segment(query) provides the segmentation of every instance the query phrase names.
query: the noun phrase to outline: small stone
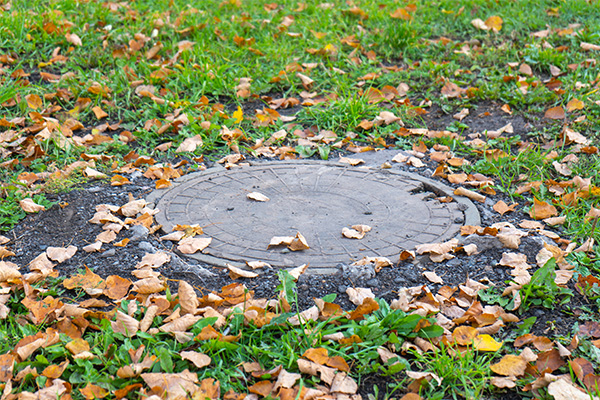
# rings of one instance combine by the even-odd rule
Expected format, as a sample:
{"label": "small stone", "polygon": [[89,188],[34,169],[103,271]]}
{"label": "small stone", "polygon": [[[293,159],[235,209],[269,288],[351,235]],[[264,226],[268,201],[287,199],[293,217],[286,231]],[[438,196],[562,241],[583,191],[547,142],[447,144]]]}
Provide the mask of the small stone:
{"label": "small stone", "polygon": [[374,266],[369,264],[360,266],[352,265],[345,265],[344,263],[342,269],[343,273],[343,277],[352,281],[364,281],[373,278],[375,274]]}
{"label": "small stone", "polygon": [[89,188],[86,190],[92,193],[94,193],[102,191],[102,188],[98,186],[94,186]]}
{"label": "small stone", "polygon": [[116,250],[113,248],[108,250],[107,250],[100,254],[99,257],[105,258],[107,257],[111,257],[115,255],[116,254]]}
{"label": "small stone", "polygon": [[338,292],[341,293],[345,293],[348,287],[344,285],[340,285],[339,287],[338,285]]}
{"label": "small stone", "polygon": [[394,279],[394,283],[400,284],[405,283],[405,278],[401,277],[397,277],[395,278]]}
{"label": "small stone", "polygon": [[475,244],[479,252],[481,252],[493,249],[502,249],[504,246],[497,237],[491,236],[485,235],[487,236],[480,236],[476,234],[472,234],[463,239],[462,245]]}
{"label": "small stone", "polygon": [[461,260],[460,260],[456,258],[449,260],[446,264],[447,267],[455,267],[460,265],[461,264]]}
{"label": "small stone", "polygon": [[148,229],[142,225],[134,225],[129,229],[132,235],[130,239],[131,242],[134,242],[142,240],[147,238],[149,233]]}
{"label": "small stone", "polygon": [[134,172],[130,174],[129,178],[130,180],[134,180],[141,177],[142,176],[142,172],[140,171],[134,171]]}
{"label": "small stone", "polygon": [[44,244],[41,244],[38,246],[40,250],[45,251],[46,251],[46,250],[48,246]]}
{"label": "small stone", "polygon": [[368,280],[366,283],[368,286],[375,287],[380,285],[379,280],[376,278],[375,278]]}
{"label": "small stone", "polygon": [[138,244],[138,248],[146,252],[150,253],[154,253],[156,252],[156,248],[150,243],[146,241],[142,241]]}

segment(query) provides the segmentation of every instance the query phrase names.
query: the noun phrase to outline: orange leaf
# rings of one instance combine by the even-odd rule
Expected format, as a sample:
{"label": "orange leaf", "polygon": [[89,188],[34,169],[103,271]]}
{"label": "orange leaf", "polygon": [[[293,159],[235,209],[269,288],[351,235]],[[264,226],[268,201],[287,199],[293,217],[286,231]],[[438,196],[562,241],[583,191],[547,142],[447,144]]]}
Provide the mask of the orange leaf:
{"label": "orange leaf", "polygon": [[158,180],[157,180],[155,185],[156,189],[163,189],[172,186],[172,183],[168,180],[164,179],[160,179]]}
{"label": "orange leaf", "polygon": [[565,116],[565,112],[563,108],[559,106],[548,109],[547,112],[546,110],[544,117],[550,119],[556,119],[554,120],[564,119],[566,115]]}
{"label": "orange leaf", "polygon": [[502,215],[510,211],[514,211],[516,207],[519,204],[515,203],[514,203],[510,206],[507,205],[504,201],[500,200],[493,207],[493,209],[497,212]]}
{"label": "orange leaf", "polygon": [[120,175],[113,175],[115,176],[111,177],[111,185],[114,186],[121,186],[127,184],[131,183],[130,182],[127,178]]}
{"label": "orange leaf", "polygon": [[330,367],[335,368],[341,371],[348,372],[350,368],[347,362],[340,356],[333,356],[335,357],[330,357],[328,361],[327,360],[326,365]]}
{"label": "orange leaf", "polygon": [[323,348],[311,348],[307,350],[306,350],[302,356],[303,357],[307,358],[309,360],[321,365],[325,365],[329,359],[327,349]]}
{"label": "orange leaf", "polygon": [[530,210],[529,214],[531,218],[538,220],[546,219],[547,218],[556,216],[558,213],[557,209],[552,205],[534,198],[534,203]]}
{"label": "orange leaf", "polygon": [[88,351],[90,350],[90,346],[88,342],[86,340],[79,338],[80,339],[75,339],[72,341],[66,344],[65,347],[71,354],[76,355],[83,352]]}
{"label": "orange leaf", "polygon": [[248,390],[252,393],[257,394],[263,397],[267,397],[271,392],[273,388],[274,384],[274,383],[270,381],[264,380],[265,381],[260,381],[249,387],[248,386]]}
{"label": "orange leaf", "polygon": [[459,326],[453,331],[452,336],[459,345],[467,345],[471,344],[474,339],[478,334],[477,329],[469,326]]}
{"label": "orange leaf", "polygon": [[92,108],[92,110],[98,120],[108,117],[108,114],[98,106],[96,106]]}
{"label": "orange leaf", "polygon": [[86,399],[90,400],[97,399],[101,399],[107,396],[109,393],[108,391],[101,387],[88,382],[88,383],[84,388],[80,389],[79,390]]}
{"label": "orange leaf", "polygon": [[107,286],[104,290],[103,294],[113,300],[121,299],[126,296],[132,283],[130,280],[121,277],[117,275],[112,275],[106,278],[105,285]]}
{"label": "orange leaf", "polygon": [[368,314],[379,309],[379,305],[374,299],[370,298],[365,298],[362,304],[355,309],[350,315],[349,319],[354,320],[362,320],[366,314]]}
{"label": "orange leaf", "polygon": [[35,94],[30,94],[25,96],[25,99],[28,105],[31,109],[35,110],[43,106],[42,100],[39,95]]}
{"label": "orange leaf", "polygon": [[60,377],[66,368],[69,364],[69,360],[65,360],[59,365],[55,365],[57,364],[50,365],[43,370],[42,375],[50,379],[56,379]]}

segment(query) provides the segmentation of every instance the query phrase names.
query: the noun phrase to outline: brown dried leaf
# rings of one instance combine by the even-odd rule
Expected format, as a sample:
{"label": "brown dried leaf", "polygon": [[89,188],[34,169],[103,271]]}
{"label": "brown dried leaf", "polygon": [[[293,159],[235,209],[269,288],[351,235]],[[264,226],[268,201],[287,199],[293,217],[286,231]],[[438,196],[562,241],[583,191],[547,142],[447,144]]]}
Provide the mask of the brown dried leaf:
{"label": "brown dried leaf", "polygon": [[49,259],[61,263],[71,258],[75,254],[77,250],[76,246],[71,245],[65,248],[59,247],[49,247],[46,249],[46,253]]}
{"label": "brown dried leaf", "polygon": [[211,244],[212,238],[200,238],[188,237],[179,241],[177,249],[182,253],[187,254],[193,254],[197,252],[203,250]]}
{"label": "brown dried leaf", "polygon": [[36,213],[40,211],[44,211],[45,207],[42,205],[36,204],[32,198],[25,198],[19,202],[20,207],[26,212],[29,213]]}
{"label": "brown dried leaf", "polygon": [[228,270],[230,271],[229,275],[231,279],[236,279],[241,277],[244,278],[254,278],[258,276],[258,273],[257,273],[239,268],[227,263],[226,265]]}

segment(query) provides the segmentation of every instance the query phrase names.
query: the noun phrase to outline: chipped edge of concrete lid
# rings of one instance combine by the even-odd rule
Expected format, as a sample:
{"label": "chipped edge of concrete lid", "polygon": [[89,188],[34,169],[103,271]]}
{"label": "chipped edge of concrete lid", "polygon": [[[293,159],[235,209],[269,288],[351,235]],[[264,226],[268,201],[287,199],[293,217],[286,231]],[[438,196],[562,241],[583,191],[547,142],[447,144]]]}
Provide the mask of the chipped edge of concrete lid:
{"label": "chipped edge of concrete lid", "polygon": [[[454,195],[452,188],[445,184],[420,175],[399,170],[379,169],[383,173],[397,174],[422,183],[428,191],[430,191],[441,197],[446,196],[452,197],[460,206],[465,218],[463,225],[473,225],[478,226],[481,222],[479,213],[476,207],[472,201],[465,197]],[[192,172],[174,180],[170,187],[162,189],[156,189],[146,197],[146,201],[156,206],[163,196],[169,191],[182,184],[194,179],[200,174],[217,169],[226,169],[217,163],[215,166],[203,171]],[[203,253],[190,254],[180,254],[181,257],[192,258],[203,263],[220,267],[224,267],[228,264],[238,268],[249,269],[245,263],[227,260]],[[333,275],[341,269],[333,265],[332,267],[309,267],[304,275]],[[306,160],[287,160],[285,161],[246,161],[251,166],[255,166],[273,164],[275,165],[283,163],[287,164],[302,163],[306,163]],[[310,162],[316,164],[350,168],[348,169],[357,168],[343,163],[328,161],[311,160]],[[273,268],[280,270],[291,270],[299,266],[295,266],[288,268]],[[369,167],[371,170],[379,168]]]}

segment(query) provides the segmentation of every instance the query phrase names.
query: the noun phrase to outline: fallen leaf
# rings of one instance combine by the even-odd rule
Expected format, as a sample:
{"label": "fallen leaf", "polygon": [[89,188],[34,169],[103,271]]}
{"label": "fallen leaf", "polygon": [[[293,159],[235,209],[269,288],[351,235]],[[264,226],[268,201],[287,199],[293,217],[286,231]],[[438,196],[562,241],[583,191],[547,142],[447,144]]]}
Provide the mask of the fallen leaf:
{"label": "fallen leaf", "polygon": [[247,194],[247,198],[253,200],[260,202],[266,202],[270,200],[269,197],[265,196],[265,195],[258,192],[252,192]]}
{"label": "fallen leaf", "polygon": [[585,105],[582,101],[575,98],[573,98],[568,102],[566,106],[566,110],[567,112],[571,112],[576,110],[580,110],[584,108],[586,106]]}
{"label": "fallen leaf", "polygon": [[42,205],[36,204],[32,198],[25,198],[19,202],[20,207],[26,212],[29,213],[36,213],[40,211],[44,211],[45,207]]}
{"label": "fallen leaf", "polygon": [[555,400],[588,400],[592,399],[597,400],[597,397],[592,397],[584,391],[564,379],[557,379],[556,381],[552,382],[548,385],[548,394],[552,395]]}
{"label": "fallen leaf", "polygon": [[68,33],[64,35],[67,41],[75,46],[81,46],[82,44],[82,42],[80,38],[77,34],[73,33]]}
{"label": "fallen leaf", "polygon": [[534,197],[534,203],[530,209],[529,213],[530,217],[536,220],[541,220],[556,216],[558,212],[556,208],[547,202],[541,201]]}
{"label": "fallen leaf", "polygon": [[463,196],[468,198],[472,200],[478,201],[484,203],[486,199],[486,196],[480,194],[469,190],[463,187],[458,187],[458,188],[454,190],[454,194],[459,196]]}
{"label": "fallen leaf", "polygon": [[85,387],[79,389],[80,393],[88,400],[101,399],[107,396],[107,395],[111,393],[107,390],[97,385],[92,384],[89,381]]}
{"label": "fallen leaf", "polygon": [[352,166],[354,166],[365,163],[363,159],[357,159],[345,157],[340,157],[338,161],[338,162],[351,165]]}
{"label": "fallen leaf", "polygon": [[425,271],[421,274],[427,278],[430,282],[439,284],[443,284],[443,282],[442,278],[438,276],[435,272],[429,271]]}
{"label": "fallen leaf", "polygon": [[555,107],[553,107],[547,110],[544,115],[545,118],[559,120],[559,119],[563,119],[566,117],[565,112],[563,108],[559,106]]}
{"label": "fallen leaf", "polygon": [[191,361],[197,368],[202,368],[211,364],[211,359],[208,355],[195,351],[181,351],[180,355],[182,359]]}
{"label": "fallen leaf", "polygon": [[354,288],[348,287],[346,290],[346,294],[348,294],[350,301],[357,306],[363,304],[364,300],[367,298],[375,299],[375,296],[371,289],[367,288]]}
{"label": "fallen leaf", "polygon": [[152,390],[158,389],[161,397],[167,400],[178,400],[187,398],[196,392],[199,388],[196,384],[198,380],[197,374],[186,369],[179,373],[145,373],[140,375],[148,387],[154,389]]}
{"label": "fallen leaf", "polygon": [[297,232],[296,236],[288,247],[290,250],[295,251],[305,250],[310,248],[306,240],[303,235],[299,232]]}
{"label": "fallen leaf", "polygon": [[231,279],[236,279],[241,277],[246,278],[254,278],[258,276],[258,273],[257,273],[239,268],[227,263],[226,265],[228,270],[230,271],[229,275]]}
{"label": "fallen leaf", "polygon": [[177,248],[181,253],[188,254],[193,254],[197,252],[197,251],[201,251],[208,247],[212,241],[212,238],[202,238],[188,237],[179,241]]}
{"label": "fallen leaf", "polygon": [[478,334],[473,340],[473,348],[479,351],[486,351],[495,352],[499,350],[502,346],[504,342],[498,342],[492,337],[488,334]]}
{"label": "fallen leaf", "polygon": [[490,365],[490,369],[497,374],[505,376],[520,376],[524,374],[528,363],[519,356],[509,354],[504,356],[498,363]]}
{"label": "fallen leaf", "polygon": [[508,212],[511,212],[515,210],[515,209],[518,205],[517,203],[513,203],[510,207],[503,201],[501,200],[494,204],[493,209],[500,214],[503,215]]}

